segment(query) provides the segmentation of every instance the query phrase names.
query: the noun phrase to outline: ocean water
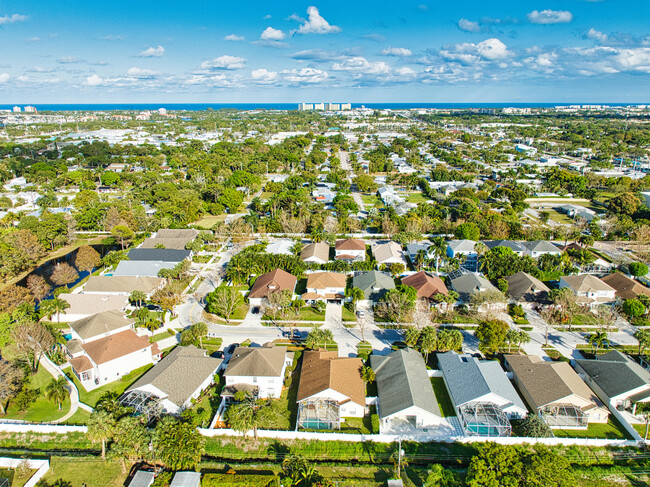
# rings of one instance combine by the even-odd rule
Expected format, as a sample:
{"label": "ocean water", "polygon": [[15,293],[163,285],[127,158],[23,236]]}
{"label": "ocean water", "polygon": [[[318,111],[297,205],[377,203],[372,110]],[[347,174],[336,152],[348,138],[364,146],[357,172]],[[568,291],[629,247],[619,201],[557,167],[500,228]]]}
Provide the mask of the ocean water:
{"label": "ocean water", "polygon": [[[162,108],[172,111],[198,111],[227,109],[244,110],[294,110],[298,109],[298,103],[260,103],[238,104],[200,103],[161,103],[153,104],[149,103],[143,104],[134,103],[132,104],[33,104],[39,112],[50,111],[134,111],[155,110]],[[581,103],[364,103],[352,103],[352,108],[359,108],[363,106],[373,109],[411,109],[426,108],[449,109],[488,108],[496,109],[505,107],[538,108],[560,106],[575,104],[590,104],[586,102]],[[11,109],[15,105],[23,107],[30,103],[15,103],[11,104],[0,105],[1,110]],[[603,105],[616,106],[625,106],[631,104],[601,103],[594,103]],[[342,101],[332,101],[332,103],[339,103]]]}

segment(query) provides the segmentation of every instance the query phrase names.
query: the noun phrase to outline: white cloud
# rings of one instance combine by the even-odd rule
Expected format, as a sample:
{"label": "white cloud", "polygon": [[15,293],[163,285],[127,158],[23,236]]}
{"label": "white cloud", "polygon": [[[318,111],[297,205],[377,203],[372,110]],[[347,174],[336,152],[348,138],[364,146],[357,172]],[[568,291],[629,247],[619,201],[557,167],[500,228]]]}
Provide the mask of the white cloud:
{"label": "white cloud", "polygon": [[205,70],[232,70],[241,69],[245,67],[246,60],[244,58],[233,56],[227,55],[223,55],[219,57],[212,60],[203,62],[200,67]]}
{"label": "white cloud", "polygon": [[40,73],[51,73],[57,71],[53,68],[44,68],[40,66],[36,66],[34,67],[26,70],[29,72]]}
{"label": "white cloud", "polygon": [[307,10],[308,20],[299,27],[296,32],[300,34],[324,34],[337,33],[341,31],[340,27],[331,24],[321,16],[317,7],[313,6],[309,6]]}
{"label": "white cloud", "polygon": [[73,56],[62,56],[64,57],[59,57],[57,60],[58,63],[63,64],[73,64],[82,62],[83,60],[77,57]]}
{"label": "white cloud", "polygon": [[411,56],[412,54],[411,50],[405,48],[389,47],[381,51],[381,54],[386,56],[405,57]]}
{"label": "white cloud", "polygon": [[0,83],[5,83],[10,79],[10,75],[7,73],[0,73]]}
{"label": "white cloud", "polygon": [[462,18],[458,21],[458,25],[457,23],[459,29],[468,32],[480,32],[481,28],[478,22],[471,21],[467,19],[463,18]]}
{"label": "white cloud", "polygon": [[230,35],[226,35],[224,38],[225,41],[233,41],[231,42],[244,41],[245,39],[245,37],[234,34],[228,34]]}
{"label": "white cloud", "polygon": [[408,78],[417,76],[416,75],[416,73],[412,68],[408,67],[402,67],[395,69],[395,74],[399,76]]}
{"label": "white cloud", "polygon": [[278,76],[277,72],[267,70],[267,69],[262,68],[251,71],[251,78],[257,82],[263,84],[267,83],[271,83],[277,80]]}
{"label": "white cloud", "polygon": [[454,61],[467,65],[476,63],[480,61],[498,61],[503,60],[511,56],[511,54],[506,45],[497,38],[490,38],[478,43],[463,43],[454,45],[447,49],[440,51],[440,55],[446,60],[450,61]]}
{"label": "white cloud", "polygon": [[8,15],[0,16],[0,25],[26,21],[28,18],[28,16],[19,14],[11,14],[13,15]]}
{"label": "white cloud", "polygon": [[384,62],[370,62],[365,58],[360,56],[356,56],[346,59],[345,61],[338,63],[334,63],[331,68],[334,71],[350,71],[367,74],[387,74],[391,72],[390,66]]}
{"label": "white cloud", "polygon": [[163,46],[159,45],[156,47],[150,47],[147,49],[143,51],[138,54],[138,57],[161,57],[165,53],[165,49]]}
{"label": "white cloud", "polygon": [[260,36],[260,40],[265,41],[282,41],[287,35],[282,31],[269,26],[264,30]]}
{"label": "white cloud", "polygon": [[154,77],[160,73],[156,71],[148,69],[144,69],[136,67],[132,67],[126,71],[127,76],[132,78],[147,79]]}
{"label": "white cloud", "polygon": [[608,36],[602,32],[599,31],[593,28],[590,28],[586,35],[586,38],[595,40],[601,43],[607,42],[608,38]]}
{"label": "white cloud", "polygon": [[100,86],[102,85],[106,82],[103,78],[96,74],[91,74],[93,75],[88,76],[85,81],[84,84],[85,84],[89,86]]}
{"label": "white cloud", "polygon": [[540,11],[534,10],[527,15],[528,20],[532,23],[539,24],[549,24],[566,23],[571,22],[573,17],[570,11],[556,11],[549,9]]}
{"label": "white cloud", "polygon": [[281,71],[286,81],[297,84],[313,84],[320,83],[328,79],[329,77],[328,73],[324,71],[313,68],[303,68],[299,69],[294,69]]}
{"label": "white cloud", "polygon": [[642,72],[646,73],[650,73],[650,48],[638,48],[634,49],[620,49],[614,57],[614,60],[618,65],[621,70]]}

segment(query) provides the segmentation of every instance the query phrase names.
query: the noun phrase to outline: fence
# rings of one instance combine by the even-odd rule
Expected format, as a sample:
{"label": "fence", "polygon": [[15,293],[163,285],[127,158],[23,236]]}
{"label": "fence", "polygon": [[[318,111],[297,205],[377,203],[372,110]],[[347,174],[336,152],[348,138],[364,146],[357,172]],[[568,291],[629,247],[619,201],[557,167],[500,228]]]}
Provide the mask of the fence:
{"label": "fence", "polygon": [[3,457],[0,457],[0,467],[13,469],[18,468],[21,464],[25,464],[28,468],[36,470],[36,471],[28,481],[24,485],[24,487],[34,487],[37,483],[46,474],[49,469],[49,460],[19,459]]}

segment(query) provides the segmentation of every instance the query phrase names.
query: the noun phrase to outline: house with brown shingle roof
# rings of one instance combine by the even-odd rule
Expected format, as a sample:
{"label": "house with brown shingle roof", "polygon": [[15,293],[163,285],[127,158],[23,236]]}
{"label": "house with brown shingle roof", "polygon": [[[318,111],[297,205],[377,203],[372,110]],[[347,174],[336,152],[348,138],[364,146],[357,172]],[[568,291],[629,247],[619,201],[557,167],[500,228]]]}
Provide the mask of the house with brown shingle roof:
{"label": "house with brown shingle roof", "polygon": [[343,240],[337,240],[335,247],[335,260],[341,260],[350,261],[352,262],[365,260],[366,254],[366,244],[364,240],[358,239],[347,239]]}
{"label": "house with brown shingle roof", "polygon": [[288,290],[293,294],[297,281],[296,277],[281,269],[275,269],[275,270],[257,277],[248,296],[249,302],[251,306],[258,306],[262,304],[264,299],[273,293],[280,292],[284,290]]}
{"label": "house with brown shingle roof", "polygon": [[602,278],[601,280],[610,286],[615,289],[617,297],[624,300],[631,299],[636,299],[640,295],[644,295],[650,297],[650,289],[638,282],[630,278],[619,272],[615,272]]}
{"label": "house with brown shingle roof", "polygon": [[333,272],[316,272],[307,275],[307,292],[302,295],[302,299],[307,302],[324,301],[342,301],[345,297],[346,278],[345,274]]}
{"label": "house with brown shingle roof", "polygon": [[598,397],[580,377],[567,362],[544,361],[539,356],[517,355],[505,355],[505,362],[506,368],[513,373],[514,382],[528,406],[540,415],[550,428],[567,429],[586,429],[590,423],[604,423],[608,421],[609,411]]}
{"label": "house with brown shingle roof", "polygon": [[442,294],[447,295],[448,291],[443,281],[439,277],[424,271],[421,271],[407,277],[401,279],[402,284],[407,285],[416,289],[418,298],[423,299],[432,300],[436,294]]}
{"label": "house with brown shingle roof", "polygon": [[[313,429],[319,429],[315,423],[323,421],[329,429],[338,428],[345,417],[362,417],[366,414],[365,384],[361,376],[361,371],[363,364],[361,358],[343,357],[338,357],[337,352],[319,351],[306,351],[303,355],[300,379],[296,400],[299,406],[298,421],[298,427]],[[319,417],[319,408],[322,413],[328,415]]]}
{"label": "house with brown shingle roof", "polygon": [[157,344],[150,344],[148,336],[136,334],[132,320],[115,311],[109,311],[88,317],[70,324],[72,337],[66,344],[66,352],[73,371],[85,389],[89,391],[101,386],[119,379],[138,368],[155,363],[160,359],[161,353]]}

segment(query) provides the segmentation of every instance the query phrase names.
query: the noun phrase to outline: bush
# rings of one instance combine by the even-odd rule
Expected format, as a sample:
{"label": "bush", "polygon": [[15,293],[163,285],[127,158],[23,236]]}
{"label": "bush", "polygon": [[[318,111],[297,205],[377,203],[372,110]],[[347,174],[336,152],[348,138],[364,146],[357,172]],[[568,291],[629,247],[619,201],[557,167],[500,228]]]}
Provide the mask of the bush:
{"label": "bush", "polygon": [[628,269],[630,273],[631,274],[636,277],[645,276],[648,272],[648,266],[645,264],[638,262],[634,262],[630,264],[629,263]]}
{"label": "bush", "polygon": [[155,479],[153,485],[152,483],[152,487],[168,487],[170,484],[173,476],[173,472],[161,472]]}
{"label": "bush", "polygon": [[20,412],[24,412],[30,407],[32,403],[36,401],[40,394],[40,389],[35,389],[23,388],[16,396],[13,401],[16,406]]}
{"label": "bush", "polygon": [[623,312],[629,316],[634,318],[640,316],[644,314],[646,310],[645,306],[639,300],[633,299],[628,299],[624,301],[623,308]]}
{"label": "bush", "polygon": [[524,318],[526,314],[522,306],[517,304],[511,303],[508,306],[508,313],[511,317],[516,318]]}
{"label": "bush", "polygon": [[286,388],[290,388],[292,384],[292,376],[290,376],[285,379],[285,386]]}
{"label": "bush", "polygon": [[375,434],[379,434],[380,429],[380,425],[379,416],[376,414],[372,414],[371,417],[371,425],[372,433]]}

